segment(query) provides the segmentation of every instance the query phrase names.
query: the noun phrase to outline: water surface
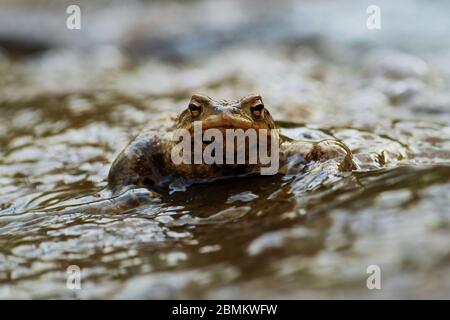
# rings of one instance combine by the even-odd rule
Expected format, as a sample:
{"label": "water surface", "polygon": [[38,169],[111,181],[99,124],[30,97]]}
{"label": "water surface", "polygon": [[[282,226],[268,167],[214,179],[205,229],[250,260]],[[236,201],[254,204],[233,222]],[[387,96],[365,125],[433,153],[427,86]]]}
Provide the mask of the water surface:
{"label": "water surface", "polygon": [[[137,57],[121,46],[100,46],[85,50],[56,48],[19,58],[0,53],[0,298],[388,298],[446,298],[450,292],[450,217],[448,195],[450,183],[450,100],[448,81],[450,73],[445,51],[408,51],[412,44],[405,41],[403,48],[394,48],[391,41],[379,40],[383,45],[368,49],[354,44],[328,42],[325,35],[312,42],[279,36],[258,48],[242,39],[205,45],[203,49],[183,50],[173,44],[202,42],[192,32],[188,42],[169,41],[160,45],[153,55],[141,54]],[[107,174],[111,162],[132,137],[148,124],[154,126],[186,108],[191,94],[196,92],[219,98],[234,98],[251,93],[259,93],[287,136],[314,141],[331,137],[341,140],[352,149],[360,170],[335,177],[327,176],[314,164],[306,173],[286,176],[239,178],[189,187],[185,192],[130,190],[142,201],[122,212],[88,211],[73,205],[104,200]],[[72,291],[66,288],[66,267],[77,264],[82,270],[82,290]],[[383,289],[371,291],[366,288],[367,267],[374,264],[381,267]],[[250,33],[246,37],[258,37],[258,33]],[[280,35],[288,35],[279,26]]]}

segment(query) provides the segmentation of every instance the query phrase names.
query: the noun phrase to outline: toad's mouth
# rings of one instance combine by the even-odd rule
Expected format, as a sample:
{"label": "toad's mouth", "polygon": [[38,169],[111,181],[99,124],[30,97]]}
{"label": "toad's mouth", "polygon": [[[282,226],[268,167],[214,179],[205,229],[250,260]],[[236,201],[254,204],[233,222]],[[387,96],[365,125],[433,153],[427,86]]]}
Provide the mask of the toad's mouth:
{"label": "toad's mouth", "polygon": [[[249,150],[257,150],[261,147],[266,149],[270,149],[271,143],[271,137],[272,133],[270,129],[264,128],[260,128],[259,125],[250,119],[243,117],[239,117],[227,114],[213,115],[201,120],[193,122],[188,129],[190,133],[192,144],[198,139],[201,141],[202,149],[216,141],[215,147],[221,146],[223,149],[223,154],[230,153],[236,154],[243,153],[248,159]],[[220,132],[219,136],[215,133],[207,133],[207,130],[214,130]]]}
{"label": "toad's mouth", "polygon": [[239,117],[237,117],[225,114],[220,115],[212,116],[207,118],[200,121],[197,121],[192,124],[189,129],[190,131],[194,130],[195,125],[201,125],[201,130],[204,131],[210,129],[216,129],[222,131],[228,129],[241,129],[246,130],[252,128],[254,124],[251,120]]}

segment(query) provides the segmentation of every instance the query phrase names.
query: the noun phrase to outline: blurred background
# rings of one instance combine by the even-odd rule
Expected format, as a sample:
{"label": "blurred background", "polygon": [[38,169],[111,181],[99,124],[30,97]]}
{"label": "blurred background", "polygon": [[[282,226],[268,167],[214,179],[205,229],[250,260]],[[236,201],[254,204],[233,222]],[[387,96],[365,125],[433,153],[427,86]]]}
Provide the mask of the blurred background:
{"label": "blurred background", "polygon": [[[254,45],[261,48],[286,43],[296,44],[316,40],[329,40],[347,45],[353,44],[365,48],[377,46],[389,46],[417,51],[432,51],[447,48],[450,23],[446,14],[448,7],[447,1],[400,0],[393,3],[389,1],[355,1],[345,0],[337,2],[324,0],[314,1],[260,1],[252,0],[238,1],[228,0],[202,1],[198,0],[178,1],[114,1],[103,0],[91,1],[29,1],[25,0],[11,1],[1,0],[1,34],[2,46],[10,50],[33,52],[57,48],[69,48],[76,49],[110,45],[141,55],[181,58],[207,51],[240,44]],[[66,28],[66,9],[71,5],[79,5],[82,13],[82,30],[72,32]],[[367,9],[371,4],[381,8],[382,32],[374,32],[366,29]]]}
{"label": "blurred background", "polygon": [[[450,137],[450,2],[442,0],[359,1],[287,0],[88,1],[0,0],[0,298],[415,298],[447,298],[450,291],[449,237]],[[158,195],[149,204],[120,214],[74,212],[65,215],[61,207],[93,200],[105,185],[110,164],[120,151],[144,126],[155,126],[185,108],[192,93],[202,93],[218,99],[237,98],[250,93],[260,93],[274,118],[285,124],[287,134],[304,140],[339,139],[351,148],[362,170],[337,181],[324,179],[322,173],[313,170],[298,177],[232,181],[220,185],[198,186],[183,192]],[[82,291],[66,289],[66,267],[77,264],[82,270]],[[366,289],[367,266],[376,264],[382,269],[382,290]],[[69,30],[65,24],[72,14],[65,12],[70,5],[80,6],[81,29]],[[369,4],[380,7],[380,29],[367,29]]]}
{"label": "blurred background", "polygon": [[[290,103],[309,104],[318,99],[315,91],[329,82],[327,77],[335,81],[341,80],[348,68],[354,68],[363,76],[377,77],[375,85],[389,95],[410,95],[433,76],[434,66],[439,70],[441,76],[448,78],[450,68],[448,63],[450,22],[446,14],[449,4],[445,1],[426,2],[421,0],[379,1],[375,4],[369,1],[255,1],[251,0],[239,1],[107,1],[2,1],[0,13],[0,46],[5,68],[19,59],[24,62],[8,70],[2,78],[3,97],[31,95],[41,92],[59,92],[99,90],[124,91],[128,93],[160,95],[190,94],[194,91],[205,91],[222,97],[237,96],[253,91],[261,93],[276,107],[289,95]],[[65,11],[72,4],[80,6],[80,29],[71,30],[65,26],[71,15]],[[371,14],[366,11],[371,4],[380,7],[380,30],[369,29],[365,24]],[[316,115],[316,108],[308,108],[306,114],[285,114],[289,110],[280,110],[280,115],[297,120],[324,119],[323,114]],[[377,76],[388,73],[404,80],[390,87]],[[341,93],[364,79],[359,79],[353,83],[344,83],[337,92],[330,92],[332,100],[339,100]],[[366,90],[354,99],[366,100],[360,95],[366,93],[379,100],[383,98],[366,86]],[[328,64],[349,67],[328,72]],[[345,92],[345,103],[354,98]],[[334,106],[332,111],[339,115],[339,106]],[[447,98],[434,97],[438,104]],[[315,81],[306,81],[305,76],[311,76]],[[228,80],[228,86],[217,85]]]}

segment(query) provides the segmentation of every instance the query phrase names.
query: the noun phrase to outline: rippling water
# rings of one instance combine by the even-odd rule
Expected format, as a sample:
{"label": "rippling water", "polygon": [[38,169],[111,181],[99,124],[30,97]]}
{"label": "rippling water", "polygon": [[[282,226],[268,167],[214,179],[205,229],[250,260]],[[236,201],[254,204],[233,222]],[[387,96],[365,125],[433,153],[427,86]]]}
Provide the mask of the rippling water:
{"label": "rippling water", "polygon": [[[359,51],[333,44],[324,47],[289,43],[258,50],[251,45],[231,45],[212,54],[197,54],[179,62],[148,57],[134,59],[119,49],[107,46],[86,52],[57,49],[18,60],[0,54],[0,298],[377,298],[443,298],[450,294],[450,216],[448,196],[450,180],[450,100],[447,69],[435,57],[427,61],[417,56],[392,49]],[[137,199],[134,204],[119,214],[101,210],[87,210],[80,204],[107,200],[106,178],[111,162],[132,137],[147,125],[157,126],[186,107],[190,96],[194,91],[219,98],[235,98],[252,92],[259,93],[287,136],[314,141],[330,137],[339,139],[352,149],[360,171],[329,178],[314,164],[307,173],[284,176],[239,178],[189,187],[185,192],[129,190],[121,197]],[[66,267],[77,264],[82,269],[82,290],[72,291],[66,288]],[[366,267],[374,264],[381,267],[383,289],[372,291],[366,288]],[[352,57],[335,60],[329,57]]]}

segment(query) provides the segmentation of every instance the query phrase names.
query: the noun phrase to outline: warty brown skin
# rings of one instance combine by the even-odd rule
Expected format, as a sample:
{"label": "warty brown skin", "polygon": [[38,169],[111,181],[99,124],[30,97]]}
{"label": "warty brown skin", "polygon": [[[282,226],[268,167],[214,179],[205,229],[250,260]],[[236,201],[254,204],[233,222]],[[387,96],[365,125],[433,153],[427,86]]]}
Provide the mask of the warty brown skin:
{"label": "warty brown skin", "polygon": [[[127,186],[141,186],[150,187],[156,185],[163,185],[177,177],[200,181],[211,180],[225,177],[259,173],[260,168],[258,164],[225,165],[185,164],[175,165],[171,159],[171,151],[176,142],[170,138],[175,129],[193,130],[194,121],[201,121],[203,130],[214,128],[221,130],[232,128],[245,130],[252,128],[256,130],[263,129],[277,129],[275,122],[267,109],[258,95],[250,95],[238,100],[222,100],[218,101],[202,95],[193,95],[187,109],[178,116],[173,125],[169,126],[163,131],[145,130],[140,134],[124,149],[113,163],[108,176],[108,183],[111,189],[118,190]],[[280,153],[279,174],[302,169],[306,163],[313,161],[324,161],[333,159],[327,169],[336,172],[353,170],[355,167],[350,150],[340,142],[333,140],[327,140],[316,142],[292,141],[280,135],[278,141]]]}

